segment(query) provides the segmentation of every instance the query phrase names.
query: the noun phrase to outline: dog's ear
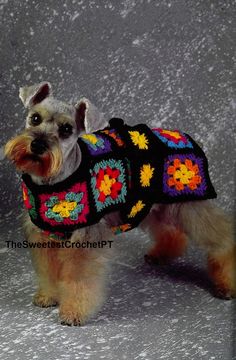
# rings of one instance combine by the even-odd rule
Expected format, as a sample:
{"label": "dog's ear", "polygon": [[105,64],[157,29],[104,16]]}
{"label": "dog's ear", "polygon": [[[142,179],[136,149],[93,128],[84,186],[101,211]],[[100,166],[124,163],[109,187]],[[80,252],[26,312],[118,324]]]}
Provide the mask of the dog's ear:
{"label": "dog's ear", "polygon": [[30,86],[21,87],[19,91],[19,96],[23,103],[26,108],[29,108],[41,102],[42,101],[51,94],[51,84],[48,82],[41,82],[41,83]]}
{"label": "dog's ear", "polygon": [[107,124],[104,118],[104,114],[100,112],[99,111],[88,99],[84,98],[83,98],[79,100],[79,102],[75,105],[76,111],[76,122],[79,132],[83,131],[87,133],[90,133],[105,127]]}

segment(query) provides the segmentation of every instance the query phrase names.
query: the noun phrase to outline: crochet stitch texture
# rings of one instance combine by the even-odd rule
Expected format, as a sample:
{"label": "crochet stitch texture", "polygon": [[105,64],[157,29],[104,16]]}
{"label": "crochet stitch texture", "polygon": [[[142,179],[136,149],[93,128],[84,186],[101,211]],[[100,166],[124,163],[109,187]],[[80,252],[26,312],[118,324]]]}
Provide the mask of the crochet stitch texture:
{"label": "crochet stitch texture", "polygon": [[70,176],[62,182],[51,185],[36,185],[28,174],[22,174],[23,199],[32,222],[42,230],[62,237],[67,236],[76,229],[95,224],[105,215],[114,211],[120,211],[122,224],[113,228],[115,234],[130,230],[137,226],[145,217],[154,203],[168,203],[208,199],[217,197],[215,191],[211,183],[208,172],[208,163],[204,152],[190,136],[177,130],[158,129],[150,129],[147,125],[141,124],[132,127],[124,124],[123,120],[114,118],[110,120],[110,126],[90,134],[83,134],[78,140],[82,155],[82,161],[78,169]]}

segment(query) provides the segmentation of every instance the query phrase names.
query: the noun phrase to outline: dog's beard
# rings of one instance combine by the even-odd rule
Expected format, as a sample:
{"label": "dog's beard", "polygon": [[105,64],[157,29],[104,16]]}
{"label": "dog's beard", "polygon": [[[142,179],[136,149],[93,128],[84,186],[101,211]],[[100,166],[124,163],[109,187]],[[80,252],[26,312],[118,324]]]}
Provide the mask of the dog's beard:
{"label": "dog's beard", "polygon": [[56,143],[50,145],[50,150],[45,151],[45,153],[41,155],[36,155],[32,153],[30,149],[30,145],[34,138],[30,134],[26,133],[18,136],[8,141],[8,142],[5,146],[5,154],[15,165],[17,169],[26,173],[47,179],[55,176],[59,173],[62,166],[62,155],[61,151],[59,147]]}

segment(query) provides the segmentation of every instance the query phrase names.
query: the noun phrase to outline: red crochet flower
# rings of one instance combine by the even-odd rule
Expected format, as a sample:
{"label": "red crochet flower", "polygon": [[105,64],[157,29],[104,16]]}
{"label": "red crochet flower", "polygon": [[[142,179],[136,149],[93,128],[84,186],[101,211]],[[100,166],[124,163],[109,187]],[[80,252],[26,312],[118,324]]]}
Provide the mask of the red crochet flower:
{"label": "red crochet flower", "polygon": [[99,171],[96,178],[96,187],[99,191],[99,195],[98,199],[101,203],[105,201],[107,196],[109,196],[114,200],[117,198],[122,187],[122,183],[118,181],[117,180],[120,174],[120,170],[116,169],[112,170],[108,165],[105,169],[99,169]]}

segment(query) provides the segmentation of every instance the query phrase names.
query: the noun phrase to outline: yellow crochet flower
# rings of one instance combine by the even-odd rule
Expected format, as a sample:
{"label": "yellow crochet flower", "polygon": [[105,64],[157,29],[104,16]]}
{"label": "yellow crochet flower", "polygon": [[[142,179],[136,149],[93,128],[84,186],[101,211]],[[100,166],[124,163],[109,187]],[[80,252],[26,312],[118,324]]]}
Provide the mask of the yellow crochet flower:
{"label": "yellow crochet flower", "polygon": [[100,184],[99,190],[101,191],[107,196],[111,194],[111,190],[112,186],[116,181],[116,179],[114,178],[110,178],[108,174],[104,175],[104,179],[101,182],[101,186]]}
{"label": "yellow crochet flower", "polygon": [[74,210],[77,204],[76,202],[60,201],[58,204],[54,205],[54,207],[52,209],[53,212],[58,213],[59,213],[60,216],[64,218],[68,218],[70,215],[70,211]]}
{"label": "yellow crochet flower", "polygon": [[175,159],[173,165],[168,166],[167,172],[170,176],[167,182],[169,186],[175,186],[176,190],[180,191],[184,190],[185,185],[186,186],[192,190],[195,190],[200,183],[202,182],[202,178],[199,174],[199,168],[197,164],[193,164],[192,160],[188,159],[186,159],[183,164],[179,159]]}
{"label": "yellow crochet flower", "polygon": [[139,147],[139,149],[148,149],[148,140],[143,132],[143,134],[141,134],[137,131],[129,131],[129,133],[131,137],[131,139],[134,144],[134,145]]}
{"label": "yellow crochet flower", "polygon": [[150,164],[144,164],[140,170],[140,178],[141,186],[145,187],[150,186],[150,181],[152,177],[154,172],[154,168],[152,168]]}
{"label": "yellow crochet flower", "polygon": [[186,185],[190,183],[191,179],[194,177],[195,173],[194,171],[188,169],[186,165],[185,164],[181,164],[180,167],[180,169],[175,171],[174,175],[173,173],[173,178],[176,180],[180,180],[182,184]]}
{"label": "yellow crochet flower", "polygon": [[85,138],[83,139],[87,140],[94,145],[98,142],[98,141],[97,137],[93,134],[85,134],[81,136],[83,137],[81,138]]}
{"label": "yellow crochet flower", "polygon": [[128,214],[128,218],[130,218],[135,217],[137,213],[143,209],[145,205],[140,199],[132,208],[129,215]]}

